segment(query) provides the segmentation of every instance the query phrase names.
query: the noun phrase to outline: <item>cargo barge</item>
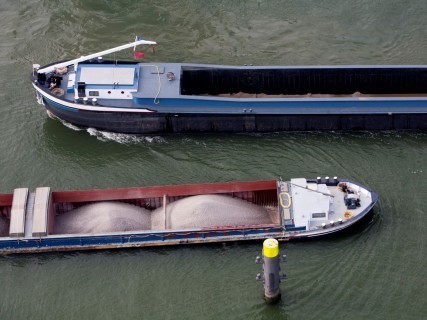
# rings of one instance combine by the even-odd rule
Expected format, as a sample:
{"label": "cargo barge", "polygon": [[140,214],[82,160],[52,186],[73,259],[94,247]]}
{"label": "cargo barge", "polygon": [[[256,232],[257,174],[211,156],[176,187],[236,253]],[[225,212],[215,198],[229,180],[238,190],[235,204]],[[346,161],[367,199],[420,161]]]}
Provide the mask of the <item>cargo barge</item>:
{"label": "cargo barge", "polygon": [[67,191],[53,191],[47,187],[37,188],[33,193],[26,188],[16,188],[12,194],[0,194],[0,254],[123,248],[251,240],[273,237],[281,240],[302,239],[337,234],[361,221],[377,202],[377,194],[354,181],[328,177],[314,179],[296,178],[289,181],[275,180],[129,188]]}
{"label": "cargo barge", "polygon": [[197,132],[267,132],[301,130],[350,130],[427,129],[427,65],[307,66],[235,66],[177,63],[150,63],[134,61],[106,60],[102,56],[139,45],[155,45],[152,41],[138,40],[132,43],[72,60],[43,66],[34,63],[31,82],[36,91],[38,102],[44,105],[50,114],[81,128],[95,128],[102,131],[136,134],[151,134]]}

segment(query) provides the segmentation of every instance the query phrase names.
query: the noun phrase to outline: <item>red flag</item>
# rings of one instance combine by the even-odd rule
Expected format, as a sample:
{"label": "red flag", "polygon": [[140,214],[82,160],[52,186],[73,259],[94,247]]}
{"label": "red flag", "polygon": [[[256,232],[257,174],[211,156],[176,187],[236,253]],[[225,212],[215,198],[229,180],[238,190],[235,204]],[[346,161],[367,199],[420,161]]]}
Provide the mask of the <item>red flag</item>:
{"label": "red flag", "polygon": [[144,58],[145,55],[144,52],[142,52],[134,51],[133,54],[135,59],[140,59]]}

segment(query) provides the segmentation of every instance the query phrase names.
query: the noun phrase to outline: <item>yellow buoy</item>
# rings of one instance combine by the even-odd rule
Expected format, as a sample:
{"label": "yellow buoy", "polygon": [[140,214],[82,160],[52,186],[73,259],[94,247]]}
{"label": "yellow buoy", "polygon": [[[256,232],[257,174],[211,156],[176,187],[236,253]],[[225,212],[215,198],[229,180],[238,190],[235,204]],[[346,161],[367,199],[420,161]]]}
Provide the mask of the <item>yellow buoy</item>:
{"label": "yellow buoy", "polygon": [[279,245],[277,240],[272,238],[267,238],[263,243],[263,253],[265,257],[272,258],[278,256],[279,252]]}

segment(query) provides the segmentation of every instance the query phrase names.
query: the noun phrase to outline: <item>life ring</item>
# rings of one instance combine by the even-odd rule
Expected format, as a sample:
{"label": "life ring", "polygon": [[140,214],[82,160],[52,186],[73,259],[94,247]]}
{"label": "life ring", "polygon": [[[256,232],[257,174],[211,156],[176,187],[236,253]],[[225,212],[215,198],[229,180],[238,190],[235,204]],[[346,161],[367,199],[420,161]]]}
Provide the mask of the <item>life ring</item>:
{"label": "life ring", "polygon": [[282,207],[282,208],[286,209],[290,208],[291,204],[291,198],[289,194],[290,193],[285,192],[281,192],[279,195],[280,204]]}
{"label": "life ring", "polygon": [[60,88],[54,88],[51,90],[51,94],[55,96],[59,97],[63,96],[65,92],[64,93],[64,89]]}
{"label": "life ring", "polygon": [[66,74],[68,70],[67,67],[59,67],[57,68],[56,69],[56,73],[61,74]]}
{"label": "life ring", "polygon": [[348,220],[352,218],[353,216],[353,212],[351,211],[345,211],[344,216],[345,220]]}

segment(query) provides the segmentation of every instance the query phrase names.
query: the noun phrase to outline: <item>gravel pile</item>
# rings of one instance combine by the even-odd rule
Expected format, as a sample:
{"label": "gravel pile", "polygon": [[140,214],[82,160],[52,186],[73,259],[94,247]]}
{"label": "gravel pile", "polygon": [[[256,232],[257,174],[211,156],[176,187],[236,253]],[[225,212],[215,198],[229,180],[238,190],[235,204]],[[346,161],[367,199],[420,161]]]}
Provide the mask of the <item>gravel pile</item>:
{"label": "gravel pile", "polygon": [[88,204],[71,211],[59,215],[55,217],[54,234],[70,234],[87,233],[91,234],[96,233],[117,232],[141,230],[149,230],[151,227],[151,220],[150,211],[140,207],[129,204],[117,202],[97,202],[99,203]]}
{"label": "gravel pile", "polygon": [[9,236],[9,220],[1,215],[0,216],[0,237],[4,237]]}
{"label": "gravel pile", "polygon": [[[240,199],[222,195],[201,195],[186,198],[176,201],[167,205],[167,224],[166,229],[175,229],[196,228],[220,226],[253,225],[256,224],[267,224],[272,223],[270,216],[265,208]],[[152,230],[160,230],[164,229],[164,208],[159,208],[152,212]]]}

